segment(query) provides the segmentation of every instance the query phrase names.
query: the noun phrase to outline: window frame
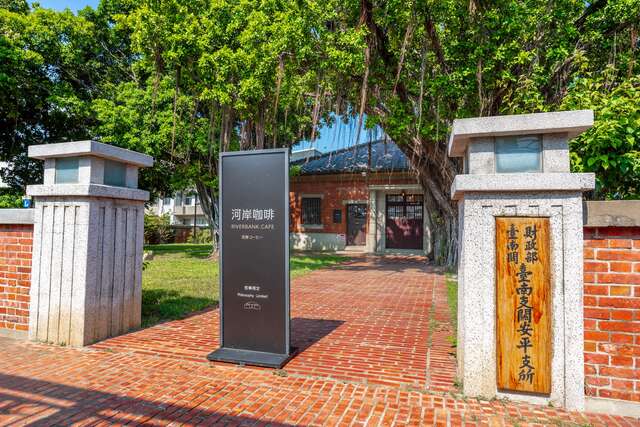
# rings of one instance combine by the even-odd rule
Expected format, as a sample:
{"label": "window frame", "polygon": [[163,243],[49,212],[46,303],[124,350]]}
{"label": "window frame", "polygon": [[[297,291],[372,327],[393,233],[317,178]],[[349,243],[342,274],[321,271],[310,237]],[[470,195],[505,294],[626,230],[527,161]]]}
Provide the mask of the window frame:
{"label": "window frame", "polygon": [[[394,193],[390,193],[385,195],[385,215],[386,219],[399,219],[403,218],[420,220],[424,221],[424,195],[417,193],[400,194]],[[409,210],[411,211],[411,215],[409,215]]]}
{"label": "window frame", "polygon": [[[301,207],[300,212],[301,212],[300,216],[301,226],[319,226],[323,225],[322,220],[322,197],[316,197],[302,196],[300,206]],[[305,201],[313,201],[317,206],[305,206]],[[310,213],[306,213],[306,209],[317,209],[317,212]],[[306,221],[311,219],[317,219],[317,222],[308,222]],[[312,218],[308,218],[311,216]]]}
{"label": "window frame", "polygon": [[[539,134],[528,134],[526,135],[517,135],[494,137],[494,146],[495,166],[494,170],[496,174],[526,173],[542,173],[544,169],[543,160],[543,135]],[[501,171],[499,168],[499,160],[500,154],[507,154],[498,150],[499,143],[510,142],[517,143],[520,138],[534,138],[538,141],[537,159],[538,169],[524,169]]]}
{"label": "window frame", "polygon": [[54,172],[54,184],[75,184],[79,183],[79,179],[80,157],[61,157],[55,159]]}
{"label": "window frame", "polygon": [[127,181],[126,177],[127,171],[127,166],[125,163],[108,159],[104,159],[103,176],[103,184],[106,185],[120,187],[127,187]]}

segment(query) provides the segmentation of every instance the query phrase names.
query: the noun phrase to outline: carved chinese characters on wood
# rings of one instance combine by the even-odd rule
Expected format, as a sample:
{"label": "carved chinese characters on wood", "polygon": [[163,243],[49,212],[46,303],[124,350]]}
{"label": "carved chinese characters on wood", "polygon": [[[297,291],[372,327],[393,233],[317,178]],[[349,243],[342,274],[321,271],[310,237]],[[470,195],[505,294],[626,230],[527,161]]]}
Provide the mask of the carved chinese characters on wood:
{"label": "carved chinese characters on wood", "polygon": [[536,217],[497,217],[496,222],[496,276],[497,328],[497,389],[546,394],[550,394],[550,365],[552,352],[551,341],[550,240],[549,219]]}

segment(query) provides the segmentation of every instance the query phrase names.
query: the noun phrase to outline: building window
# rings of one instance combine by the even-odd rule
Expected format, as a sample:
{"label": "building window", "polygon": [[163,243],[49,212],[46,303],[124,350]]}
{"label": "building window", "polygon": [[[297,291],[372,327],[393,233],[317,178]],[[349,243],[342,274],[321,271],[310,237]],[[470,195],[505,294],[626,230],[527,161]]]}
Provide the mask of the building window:
{"label": "building window", "polygon": [[423,195],[417,194],[391,194],[386,196],[386,214],[388,219],[412,219],[421,220],[423,217]]}
{"label": "building window", "polygon": [[302,225],[322,225],[321,216],[321,198],[317,197],[312,198],[302,198]]}
{"label": "building window", "polygon": [[126,185],[126,165],[120,162],[109,160],[104,160],[104,168],[103,183],[106,185],[125,187]]}
{"label": "building window", "polygon": [[55,183],[57,184],[78,183],[79,163],[79,158],[56,158],[55,161]]}
{"label": "building window", "polygon": [[497,137],[495,142],[496,164],[496,172],[501,173],[541,172],[541,157],[542,145],[540,135],[529,135],[527,136],[519,136]]}
{"label": "building window", "polygon": [[340,209],[337,209],[333,210],[333,223],[338,224],[340,224],[342,221],[342,210]]}

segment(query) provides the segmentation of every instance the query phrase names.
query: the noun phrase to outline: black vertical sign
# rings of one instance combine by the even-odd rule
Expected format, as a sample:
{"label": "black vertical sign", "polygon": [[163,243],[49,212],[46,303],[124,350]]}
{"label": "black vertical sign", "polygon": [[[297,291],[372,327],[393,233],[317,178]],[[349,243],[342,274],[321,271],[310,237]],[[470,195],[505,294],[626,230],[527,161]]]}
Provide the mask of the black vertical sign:
{"label": "black vertical sign", "polygon": [[221,361],[280,368],[290,357],[289,296],[289,167],[288,149],[276,149],[221,153],[219,171],[220,183],[220,348],[209,355],[209,360]]}

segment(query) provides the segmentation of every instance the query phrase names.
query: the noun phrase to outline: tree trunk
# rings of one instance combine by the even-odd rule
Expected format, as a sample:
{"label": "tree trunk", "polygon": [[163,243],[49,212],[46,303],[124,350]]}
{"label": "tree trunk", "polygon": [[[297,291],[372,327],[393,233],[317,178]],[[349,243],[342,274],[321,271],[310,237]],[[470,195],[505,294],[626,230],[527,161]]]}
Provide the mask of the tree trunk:
{"label": "tree trunk", "polygon": [[457,162],[448,156],[445,143],[413,138],[411,144],[399,144],[400,148],[404,151],[416,176],[424,191],[431,232],[432,257],[436,264],[451,267],[456,266],[458,261],[458,219],[457,204],[450,199],[450,188],[457,171]]}
{"label": "tree trunk", "polygon": [[428,170],[423,170],[423,172],[418,172],[418,179],[424,190],[427,209],[426,214],[429,218],[431,233],[432,258],[437,265],[441,265],[449,267],[456,267],[458,259],[458,225],[457,208],[447,202],[448,207],[443,209],[442,203],[434,193],[434,188],[431,179],[428,175]]}
{"label": "tree trunk", "polygon": [[219,213],[218,198],[214,193],[212,188],[200,180],[196,180],[196,189],[201,202],[201,206],[210,228],[212,239],[212,256],[218,253],[219,245]]}

